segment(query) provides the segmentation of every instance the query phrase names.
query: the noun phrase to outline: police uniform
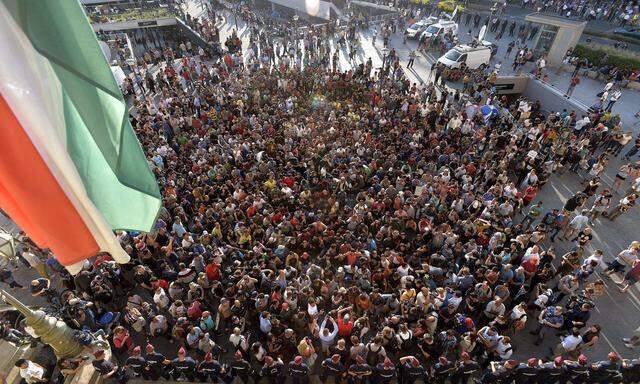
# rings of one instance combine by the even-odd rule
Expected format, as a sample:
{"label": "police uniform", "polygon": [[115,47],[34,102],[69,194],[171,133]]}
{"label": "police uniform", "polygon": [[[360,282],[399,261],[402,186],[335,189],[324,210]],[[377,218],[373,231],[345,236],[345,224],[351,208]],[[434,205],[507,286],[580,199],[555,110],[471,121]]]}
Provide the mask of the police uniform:
{"label": "police uniform", "polygon": [[573,384],[584,384],[588,382],[589,376],[589,366],[586,364],[580,364],[579,362],[569,361],[564,361],[563,372],[561,376],[561,383],[564,384],[569,381]]}
{"label": "police uniform", "polygon": [[293,384],[307,384],[309,381],[309,368],[306,364],[302,362],[299,364],[297,364],[293,361],[289,363],[289,375],[291,376]]}
{"label": "police uniform", "polygon": [[274,361],[271,367],[265,364],[262,368],[260,374],[263,377],[267,378],[268,382],[275,384],[277,383],[278,378],[282,377],[284,372],[283,364],[278,361]]}
{"label": "police uniform", "polygon": [[342,375],[345,371],[344,365],[340,362],[335,363],[331,358],[326,358],[322,363],[322,367],[320,376],[320,380],[325,383],[328,376],[333,376],[336,383],[340,383],[342,379]]}
{"label": "police uniform", "polygon": [[220,377],[220,373],[222,368],[220,364],[214,360],[209,361],[204,361],[200,362],[197,369],[199,378],[202,381],[206,381],[210,380],[214,383],[218,383],[218,378]]}
{"label": "police uniform", "polygon": [[520,384],[536,384],[538,377],[540,372],[539,367],[533,367],[528,364],[524,363],[520,363],[515,369],[514,373],[516,381]]}
{"label": "police uniform", "polygon": [[513,380],[514,374],[514,369],[508,369],[501,365],[495,365],[495,371],[488,368],[478,382],[482,384],[505,384],[509,383]]}
{"label": "police uniform", "polygon": [[367,373],[371,374],[372,370],[371,367],[365,363],[360,364],[356,363],[349,367],[349,372],[357,375],[353,376],[349,375],[348,382],[352,384],[355,383],[360,383],[366,380],[366,376],[362,376]]}
{"label": "police uniform", "polygon": [[640,359],[633,359],[631,360],[625,360],[621,368],[621,372],[623,377],[623,383],[635,383],[640,382]]}
{"label": "police uniform", "polygon": [[170,379],[169,371],[163,363],[166,359],[166,357],[160,353],[156,352],[153,352],[146,355],[147,370],[150,380],[157,380],[162,377],[168,380]]}
{"label": "police uniform", "polygon": [[144,357],[139,355],[137,356],[132,356],[128,358],[125,362],[125,366],[129,368],[133,373],[135,377],[142,377],[146,380],[149,380],[149,374],[146,369],[147,363]]}
{"label": "police uniform", "polygon": [[178,380],[180,377],[184,377],[189,381],[195,381],[195,376],[196,362],[193,358],[186,356],[183,361],[177,358],[172,361],[173,369],[173,376],[174,380]]}
{"label": "police uniform", "polygon": [[376,367],[376,376],[380,383],[384,384],[388,384],[395,378],[397,373],[395,367],[391,366],[385,367],[384,363],[379,363]]}
{"label": "police uniform", "polygon": [[421,380],[426,381],[425,375],[426,373],[424,368],[421,364],[415,367],[413,364],[407,362],[403,364],[403,376],[405,384],[411,384],[418,380],[423,379]]}
{"label": "police uniform", "polygon": [[614,380],[621,378],[620,372],[618,368],[618,363],[610,361],[601,361],[592,365],[589,371],[589,383],[600,383],[604,382],[606,383],[617,382]]}
{"label": "police uniform", "polygon": [[470,360],[466,362],[462,361],[459,361],[455,370],[450,381],[454,384],[467,384],[472,374],[480,369],[480,365],[474,361]]}
{"label": "police uniform", "polygon": [[447,361],[445,364],[439,361],[434,365],[433,372],[434,378],[434,382],[438,384],[444,384],[445,380],[449,376],[451,372],[455,370],[455,366],[453,362]]}
{"label": "police uniform", "polygon": [[236,360],[230,364],[231,373],[233,377],[239,377],[243,383],[247,383],[252,370],[250,363],[243,359],[239,360]]}
{"label": "police uniform", "polygon": [[559,381],[563,372],[562,366],[558,366],[552,361],[542,364],[540,367],[540,380],[546,384],[551,384],[555,383]]}

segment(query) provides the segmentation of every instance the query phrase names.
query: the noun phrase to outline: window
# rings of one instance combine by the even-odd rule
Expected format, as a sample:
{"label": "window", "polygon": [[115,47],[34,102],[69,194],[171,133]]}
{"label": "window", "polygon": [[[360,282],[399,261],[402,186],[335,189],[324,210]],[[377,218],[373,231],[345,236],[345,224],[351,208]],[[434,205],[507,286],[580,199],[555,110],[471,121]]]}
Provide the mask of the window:
{"label": "window", "polygon": [[426,30],[426,32],[431,33],[433,35],[437,35],[439,31],[439,28],[433,25],[430,25]]}
{"label": "window", "polygon": [[454,50],[450,50],[445,56],[445,58],[454,62],[457,62],[458,60],[461,56],[465,56],[466,58],[466,54],[464,55],[463,55],[458,51]]}

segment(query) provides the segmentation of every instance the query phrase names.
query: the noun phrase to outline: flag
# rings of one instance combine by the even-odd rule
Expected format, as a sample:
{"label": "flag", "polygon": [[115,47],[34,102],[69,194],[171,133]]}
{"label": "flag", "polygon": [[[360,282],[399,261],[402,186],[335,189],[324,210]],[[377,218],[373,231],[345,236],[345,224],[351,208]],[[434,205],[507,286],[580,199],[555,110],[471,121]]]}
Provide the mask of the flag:
{"label": "flag", "polygon": [[41,247],[50,248],[60,263],[77,272],[80,262],[100,252],[109,252],[116,261],[123,263],[129,259],[114,235],[113,230],[151,231],[161,205],[161,200],[157,183],[128,119],[128,109],[81,5],[75,0],[1,0],[0,5],[0,143],[0,207]]}

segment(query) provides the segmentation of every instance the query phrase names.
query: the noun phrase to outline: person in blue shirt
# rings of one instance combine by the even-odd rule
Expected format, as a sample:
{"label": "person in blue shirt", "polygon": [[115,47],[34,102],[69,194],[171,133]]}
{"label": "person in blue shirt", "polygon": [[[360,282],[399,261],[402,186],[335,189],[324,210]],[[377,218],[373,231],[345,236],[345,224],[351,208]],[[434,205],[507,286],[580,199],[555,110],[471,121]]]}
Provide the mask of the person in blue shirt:
{"label": "person in blue shirt", "polygon": [[550,306],[540,313],[539,320],[540,323],[537,329],[531,332],[530,333],[538,336],[533,345],[540,345],[544,338],[546,331],[550,328],[558,330],[564,325],[563,309],[561,306]]}

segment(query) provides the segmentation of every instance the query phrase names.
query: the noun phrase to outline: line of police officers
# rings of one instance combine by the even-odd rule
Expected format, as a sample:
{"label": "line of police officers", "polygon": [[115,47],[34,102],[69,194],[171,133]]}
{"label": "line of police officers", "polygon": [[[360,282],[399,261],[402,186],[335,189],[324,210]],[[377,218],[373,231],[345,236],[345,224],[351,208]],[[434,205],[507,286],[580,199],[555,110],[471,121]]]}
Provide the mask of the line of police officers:
{"label": "line of police officers", "polygon": [[[491,362],[485,370],[464,351],[457,363],[441,356],[432,368],[425,368],[419,360],[412,356],[401,357],[397,365],[387,358],[372,367],[359,357],[348,368],[342,363],[340,355],[334,355],[322,361],[320,365],[320,380],[325,384],[330,377],[337,384],[341,384],[345,380],[350,384],[366,384],[367,380],[374,384],[387,384],[396,379],[399,384],[413,384],[420,380],[426,383],[444,384],[447,379],[453,384],[465,384],[472,382],[472,378],[480,376],[475,382],[482,384],[568,384],[602,384],[635,383],[640,382],[640,359],[621,360],[615,352],[609,353],[607,360],[589,364],[587,356],[581,355],[576,361],[564,360],[560,357],[546,363],[534,357],[522,363],[512,360],[501,362]],[[286,367],[282,360],[266,356],[260,370],[256,371],[240,352],[235,353],[233,362],[224,365],[215,360],[211,353],[206,354],[203,360],[199,363],[185,354],[184,348],[180,349],[177,358],[170,360],[156,350],[149,343],[146,348],[146,356],[142,356],[140,347],[136,347],[131,355],[126,361],[125,366],[135,377],[151,380],[167,379],[209,382],[229,384],[237,377],[245,384],[252,378],[256,382],[262,381],[268,384],[279,384],[287,377],[291,378],[293,384],[308,384],[311,372],[309,367],[300,356],[295,357]]]}

